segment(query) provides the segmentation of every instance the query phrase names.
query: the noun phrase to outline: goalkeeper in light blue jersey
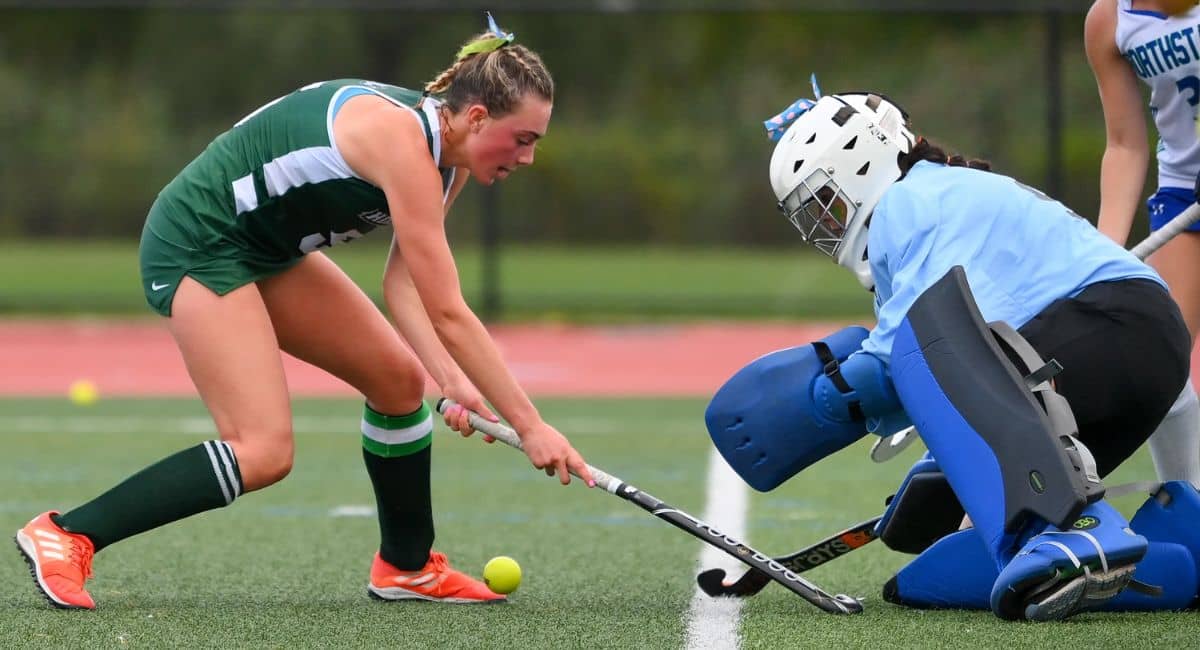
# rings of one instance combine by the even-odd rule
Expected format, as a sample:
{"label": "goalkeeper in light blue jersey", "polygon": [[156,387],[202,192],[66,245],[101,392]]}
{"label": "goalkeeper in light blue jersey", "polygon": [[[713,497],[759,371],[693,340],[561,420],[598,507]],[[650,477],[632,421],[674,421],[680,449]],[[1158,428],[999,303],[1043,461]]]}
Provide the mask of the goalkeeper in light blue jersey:
{"label": "goalkeeper in light blue jersey", "polygon": [[[1133,525],[1103,500],[1103,479],[1142,445],[1167,412],[1188,377],[1190,339],[1182,317],[1158,274],[1059,202],[1009,177],[991,172],[989,163],[949,155],[911,130],[905,112],[880,93],[853,93],[800,101],[765,124],[776,142],[769,175],[780,209],[810,244],[847,269],[873,294],[878,324],[870,330],[849,327],[818,342],[768,355],[740,370],[716,394],[705,415],[709,434],[730,465],[756,489],[770,490],[808,465],[870,433],[886,435],[914,423],[930,451],[909,475],[937,473],[950,487],[973,529],[935,531],[915,561],[886,585],[883,595],[893,602],[912,606],[987,607],[1003,619],[1058,620],[1082,611],[1109,608],[1150,609],[1184,605],[1196,597],[1200,536],[1194,532],[1200,498],[1186,481],[1172,487],[1171,498],[1195,512],[1160,517],[1136,516]],[[1161,584],[1169,598],[1145,604],[1126,595],[1150,580]],[[907,478],[876,531],[888,546],[897,504],[904,501]]]}

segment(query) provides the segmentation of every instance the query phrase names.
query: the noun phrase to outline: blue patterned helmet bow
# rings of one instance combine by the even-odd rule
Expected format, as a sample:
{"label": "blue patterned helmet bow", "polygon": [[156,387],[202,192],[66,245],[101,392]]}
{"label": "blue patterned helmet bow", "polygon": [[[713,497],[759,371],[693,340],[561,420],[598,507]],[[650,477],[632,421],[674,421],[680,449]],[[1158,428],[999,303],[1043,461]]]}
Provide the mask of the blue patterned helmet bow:
{"label": "blue patterned helmet bow", "polygon": [[763,122],[769,138],[772,142],[778,142],[789,127],[798,117],[811,109],[822,95],[814,72],[810,78],[816,100],[804,98],[798,99],[777,115]]}

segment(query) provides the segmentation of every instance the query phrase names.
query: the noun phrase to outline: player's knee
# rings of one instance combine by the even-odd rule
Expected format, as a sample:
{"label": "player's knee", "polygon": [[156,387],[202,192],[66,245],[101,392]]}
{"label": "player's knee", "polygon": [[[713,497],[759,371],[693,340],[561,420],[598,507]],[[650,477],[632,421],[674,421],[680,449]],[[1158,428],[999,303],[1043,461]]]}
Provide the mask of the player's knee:
{"label": "player's knee", "polygon": [[418,399],[424,394],[425,386],[425,373],[422,367],[417,363],[413,362],[396,369],[396,375],[394,384],[396,394],[406,396],[414,396]]}
{"label": "player's knee", "polygon": [[294,441],[290,425],[282,425],[275,427],[240,431],[237,441],[233,443],[238,466],[246,491],[258,489],[277,483],[290,473],[294,462]]}
{"label": "player's knee", "polygon": [[291,472],[294,462],[294,448],[290,445],[285,449],[277,449],[265,458],[261,470],[262,479],[268,484],[272,484],[281,481]]}
{"label": "player's knee", "polygon": [[425,373],[422,367],[410,358],[398,360],[394,363],[385,364],[386,371],[369,387],[364,392],[368,401],[380,412],[397,415],[410,413],[420,407],[420,402],[424,395],[425,385]]}

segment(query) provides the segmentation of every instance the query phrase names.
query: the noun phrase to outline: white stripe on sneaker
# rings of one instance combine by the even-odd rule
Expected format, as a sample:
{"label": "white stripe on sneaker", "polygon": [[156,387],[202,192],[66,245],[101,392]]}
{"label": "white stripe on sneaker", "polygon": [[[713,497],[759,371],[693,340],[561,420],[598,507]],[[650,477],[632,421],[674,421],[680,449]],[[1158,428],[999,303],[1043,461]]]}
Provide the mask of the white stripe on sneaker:
{"label": "white stripe on sneaker", "polygon": [[432,573],[426,573],[405,582],[409,586],[419,586],[427,583],[437,578],[437,576]]}

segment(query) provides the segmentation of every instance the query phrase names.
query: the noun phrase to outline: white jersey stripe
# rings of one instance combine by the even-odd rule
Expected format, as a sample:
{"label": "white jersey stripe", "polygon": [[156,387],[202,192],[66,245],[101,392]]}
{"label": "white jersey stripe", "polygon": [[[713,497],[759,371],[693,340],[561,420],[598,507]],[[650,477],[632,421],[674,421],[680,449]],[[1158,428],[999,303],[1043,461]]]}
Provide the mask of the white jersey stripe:
{"label": "white jersey stripe", "polygon": [[239,215],[253,210],[258,207],[258,200],[255,188],[252,174],[248,174],[232,182],[232,186],[235,199],[236,213]]}
{"label": "white jersey stripe", "polygon": [[273,197],[281,196],[291,189],[307,184],[355,177],[340,155],[331,147],[311,147],[297,150],[275,159],[263,166],[263,173],[268,196]]}

